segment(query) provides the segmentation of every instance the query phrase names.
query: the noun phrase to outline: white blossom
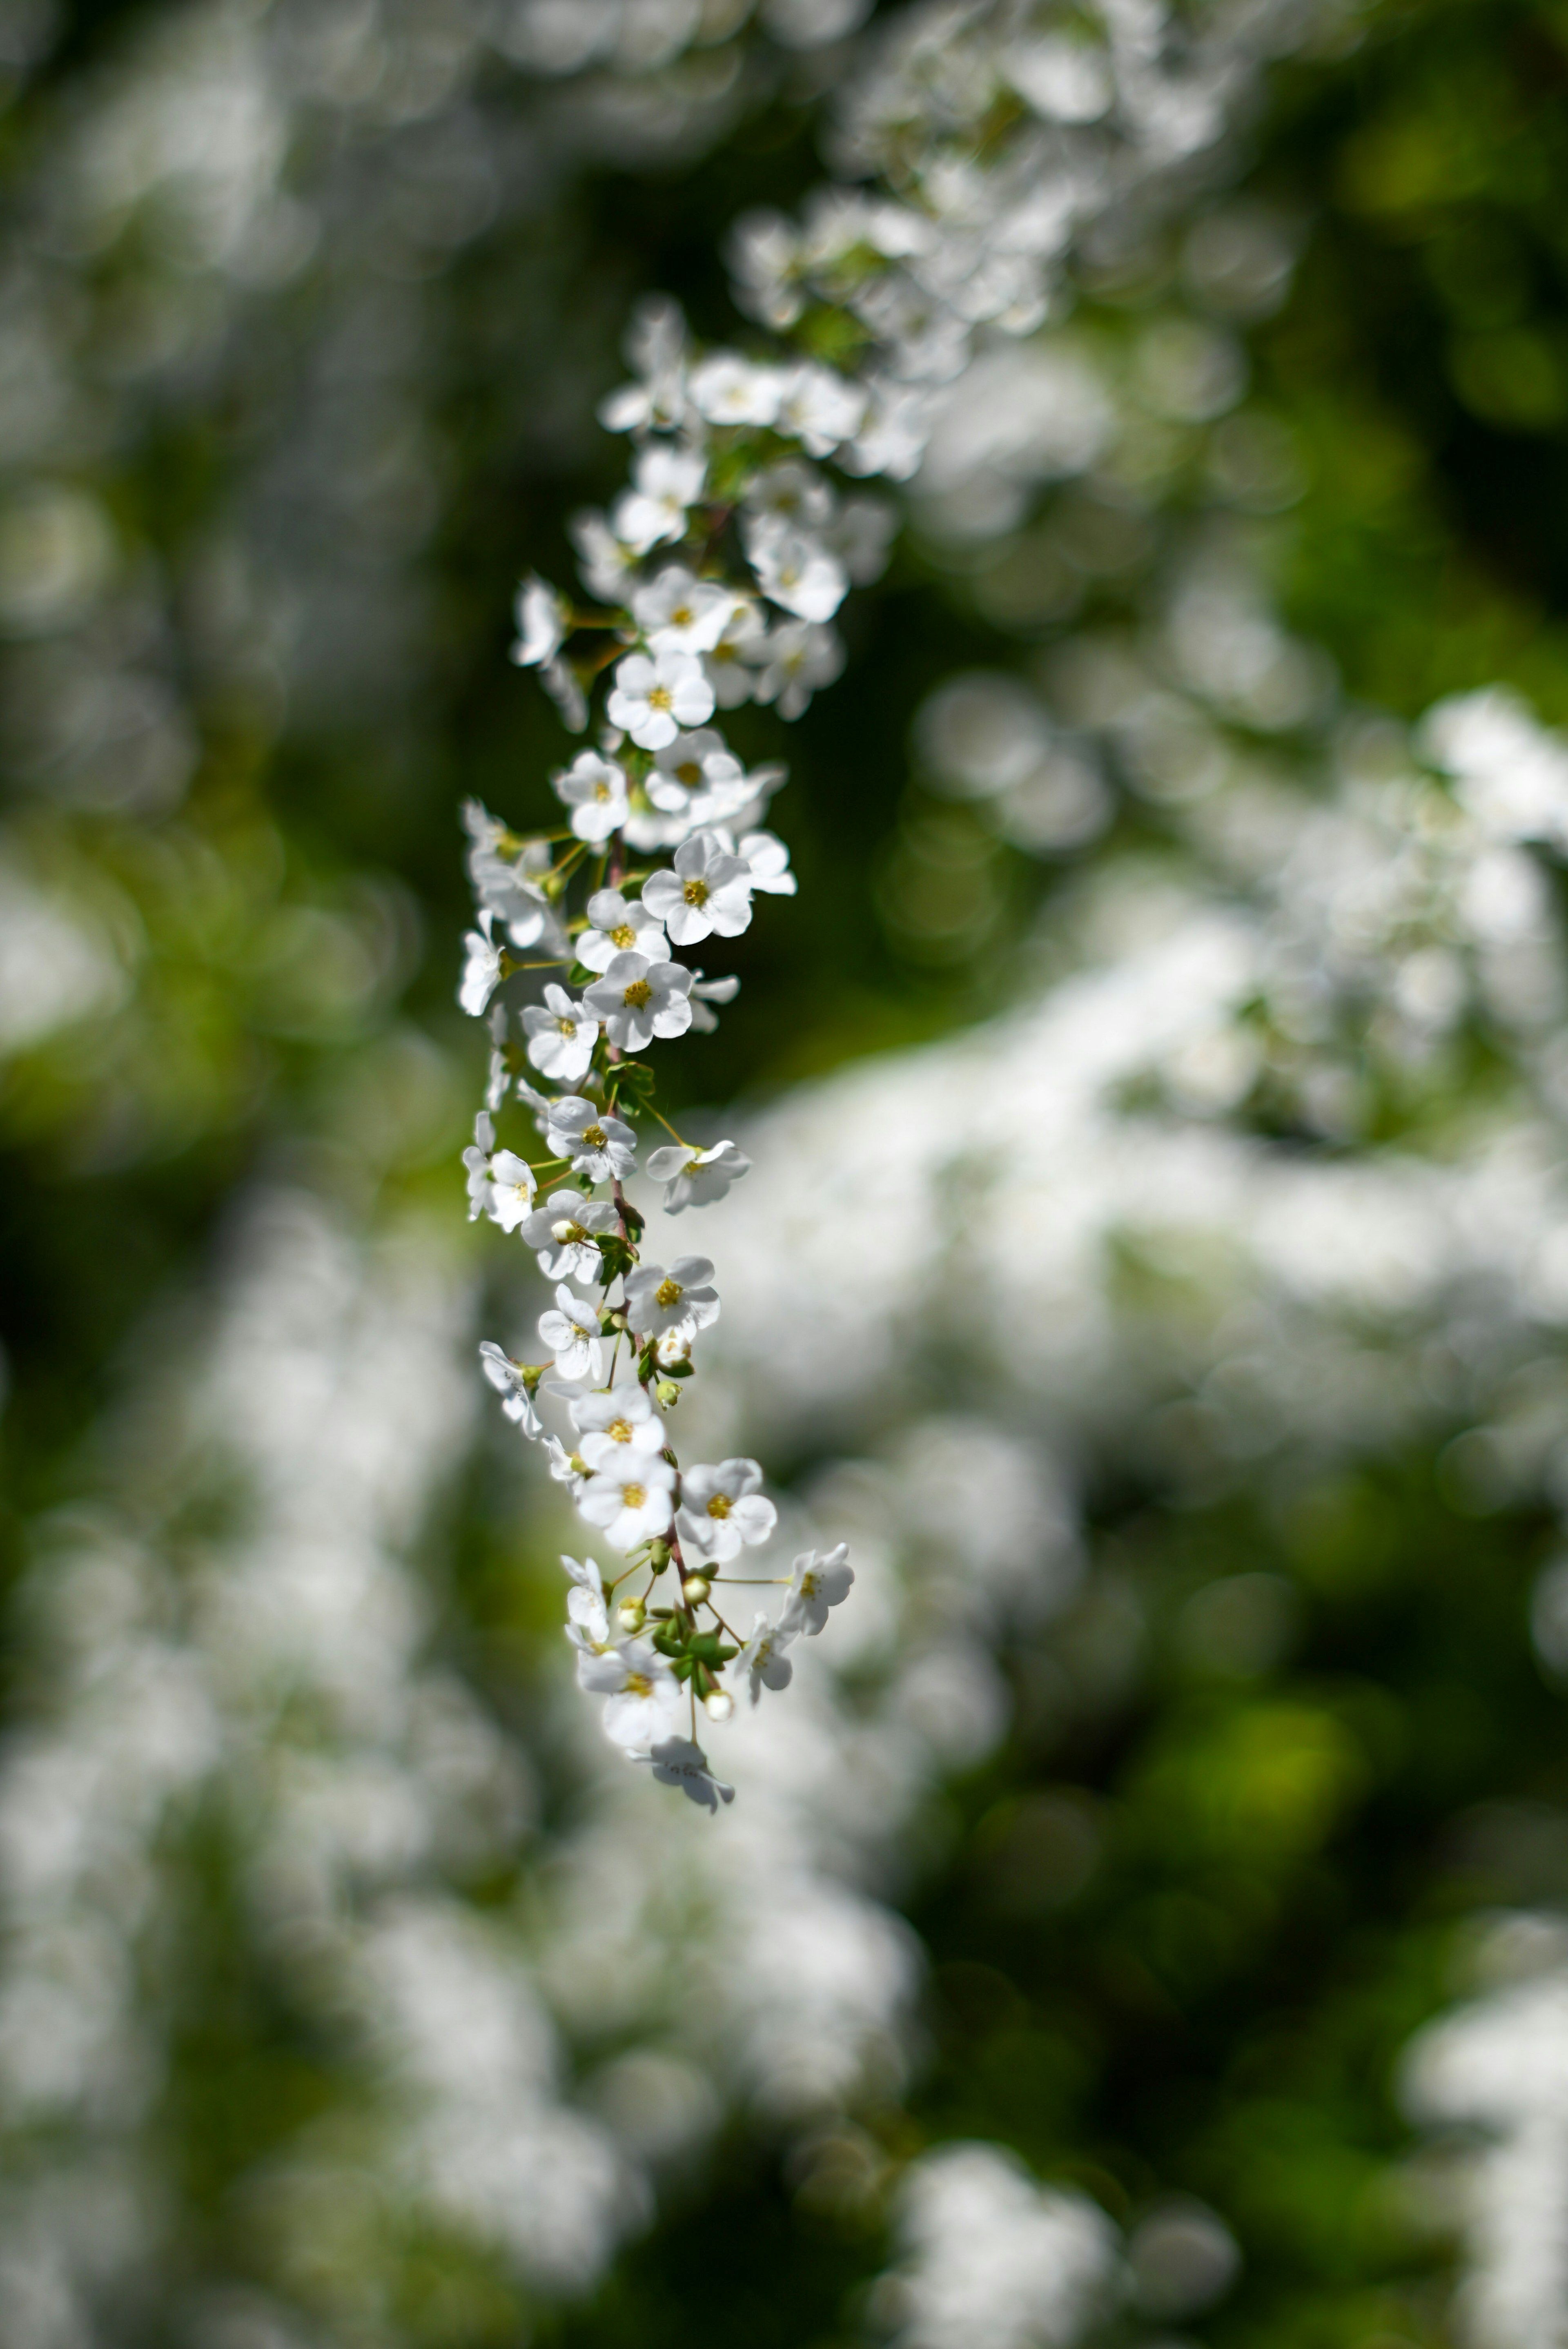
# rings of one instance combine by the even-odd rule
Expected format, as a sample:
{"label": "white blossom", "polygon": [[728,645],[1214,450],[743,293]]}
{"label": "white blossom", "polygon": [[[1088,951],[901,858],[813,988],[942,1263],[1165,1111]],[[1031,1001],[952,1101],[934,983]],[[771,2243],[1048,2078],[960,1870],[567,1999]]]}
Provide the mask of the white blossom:
{"label": "white blossom", "polygon": [[581,1096],[564,1095],[550,1103],[547,1139],[551,1149],[558,1155],[569,1159],[573,1172],[589,1176],[593,1183],[625,1179],[635,1172],[635,1135],[632,1129],[614,1114],[598,1109],[593,1102]]}
{"label": "white blossom", "polygon": [[577,1501],[582,1516],[603,1531],[606,1542],[624,1554],[666,1529],[672,1521],[672,1491],[676,1472],[661,1455],[636,1450],[610,1467],[592,1473]]}
{"label": "white blossom", "polygon": [[752,1707],[758,1704],[763,1686],[779,1692],[790,1683],[794,1667],[786,1651],[797,1635],[794,1630],[760,1614],[755,1619],[753,1631],[734,1661],[731,1672],[738,1681],[745,1677]]}
{"label": "white blossom", "polygon": [[558,1437],[550,1434],[544,1438],[543,1449],[552,1480],[565,1485],[574,1501],[586,1485],[586,1475]]}
{"label": "white blossom", "polygon": [[743,534],[747,552],[760,587],[771,602],[805,621],[822,623],[832,619],[848,591],[848,575],[841,563],[820,539],[767,518],[748,523]]}
{"label": "white blossom", "polygon": [[542,944],[555,951],[559,933],[555,916],[538,879],[550,869],[551,854],[547,843],[521,843],[475,799],[464,802],[463,820],[471,838],[467,865],[479,904],[504,925],[512,944],[523,949]]}
{"label": "white blossom", "polygon": [[665,1426],[644,1386],[630,1378],[608,1389],[582,1393],[573,1397],[571,1409],[580,1438],[579,1455],[593,1470],[608,1472],[634,1454],[656,1454],[665,1447]]}
{"label": "white blossom", "polygon": [[573,1278],[587,1282],[602,1278],[603,1259],[594,1243],[597,1237],[619,1230],[619,1217],[612,1204],[584,1199],[578,1191],[564,1188],[554,1191],[542,1207],[537,1208],[519,1227],[523,1241],[537,1251],[540,1268],[551,1279]]}
{"label": "white blossom", "polygon": [[735,1788],[714,1776],[705,1755],[694,1741],[683,1736],[670,1736],[654,1744],[646,1754],[637,1754],[634,1759],[650,1764],[657,1783],[678,1787],[695,1803],[715,1813],[720,1801],[728,1806],[734,1799]]}
{"label": "white blossom", "polygon": [[667,1215],[682,1212],[686,1207],[709,1205],[726,1196],[732,1184],[750,1171],[751,1160],[727,1138],[702,1150],[686,1144],[665,1145],[650,1154],[645,1167],[651,1178],[665,1185],[663,1205]]}
{"label": "white blossom", "polygon": [[611,520],[615,534],[638,555],[646,554],[655,544],[681,539],[686,532],[686,511],[701,495],[707,466],[699,451],[655,444],[645,447],[639,454],[634,472],[634,488],[622,494],[612,512]]}
{"label": "white blossom", "polygon": [[482,1016],[501,977],[501,951],[494,943],[490,933],[494,916],[486,908],[479,914],[480,928],[465,933],[465,963],[458,994],[459,1005],[472,1017]]}
{"label": "white blossom", "polygon": [[708,1327],[718,1318],[720,1307],[717,1289],[711,1285],[714,1268],[711,1261],[700,1256],[678,1257],[668,1270],[657,1263],[640,1263],[626,1279],[627,1316],[631,1328],[647,1337],[678,1330],[689,1333]]}
{"label": "white blossom", "polygon": [[511,658],[518,666],[536,666],[551,661],[560,650],[567,631],[568,618],[566,607],[557,590],[533,573],[519,587],[514,607],[517,637],[511,649]]}
{"label": "white blossom", "polygon": [[697,1464],[683,1472],[681,1503],[676,1525],[683,1546],[721,1563],[737,1556],[743,1545],[757,1545],[769,1538],[778,1521],[775,1506],[758,1494],[763,1471],[755,1460],[733,1458],[716,1464]]}
{"label": "white blossom", "polygon": [[775,835],[764,830],[744,833],[737,844],[737,852],[748,866],[753,890],[791,896],[797,892],[797,878],[789,869],[789,859],[788,846]]}
{"label": "white blossom", "polygon": [[586,1074],[599,1037],[599,1021],[559,985],[551,982],[544,989],[544,1005],[525,1007],[521,1016],[528,1038],[527,1051],[529,1061],[542,1074],[557,1081],[573,1082]]}
{"label": "white blossom", "polygon": [[696,794],[720,786],[731,786],[744,779],[745,769],[717,730],[707,727],[677,736],[655,753],[655,768],[647,779],[646,789],[654,804],[665,812],[679,812],[687,809]]}
{"label": "white blossom", "polygon": [[655,751],[674,740],[679,729],[701,726],[713,713],[714,695],[700,659],[687,653],[669,652],[652,657],[634,653],[619,662],[605,709],[611,724],[624,729],[641,748]]}
{"label": "white blossom", "polygon": [[692,1029],[694,1032],[712,1033],[718,1026],[717,1016],[709,1007],[714,1003],[726,1004],[735,1000],[741,984],[738,975],[729,974],[717,979],[707,980],[700,970],[695,973],[692,993]]}
{"label": "white blossom", "polygon": [[829,1552],[807,1552],[795,1558],[789,1596],[781,1620],[788,1629],[815,1637],[826,1625],[830,1609],[842,1602],[854,1581],[853,1570],[848,1563],[848,1544],[841,1543]]}
{"label": "white blossom", "polygon": [[771,426],[776,421],[789,378],[778,367],[756,364],[733,352],[715,351],[692,370],[688,388],[692,404],[704,418],[717,425]]}
{"label": "white blossom", "polygon": [[671,564],[660,571],[653,581],[634,591],[631,600],[633,614],[655,656],[671,652],[699,654],[711,650],[723,633],[736,601],[733,590],[722,585],[698,579],[682,564]]}
{"label": "white blossom", "polygon": [[823,533],[825,542],[842,563],[851,583],[860,586],[876,582],[886,569],[892,543],[899,525],[899,513],[890,501],[879,497],[859,496],[848,499]]}
{"label": "white blossom", "polygon": [[681,1686],[666,1661],[644,1641],[634,1640],[601,1655],[580,1653],[577,1674],[581,1687],[606,1699],[602,1722],[607,1737],[627,1751],[645,1749],[673,1733],[679,1721],[684,1700]]}
{"label": "white blossom", "polygon": [[503,1413],[531,1438],[537,1439],[542,1433],[542,1423],[523,1375],[525,1367],[512,1360],[495,1341],[481,1341],[478,1350],[485,1377],[503,1398]]}
{"label": "white blossom", "polygon": [[832,626],[795,620],[771,630],[765,644],[765,659],[754,684],[754,698],[764,703],[776,703],[782,718],[793,720],[809,707],[813,691],[833,681],[842,670],[844,656],[841,642]]}
{"label": "white blossom", "polygon": [[656,872],[644,884],[643,901],[663,923],[673,943],[683,947],[714,933],[731,937],[746,930],[751,919],[751,885],[748,864],[724,846],[717,833],[703,829],[675,852],[674,869]]}
{"label": "white blossom", "polygon": [[684,1033],[691,1026],[690,991],[694,981],[690,970],[669,960],[651,961],[638,952],[617,953],[602,978],[586,989],[584,999],[616,1049],[637,1052],[655,1038],[668,1040]]}
{"label": "white blossom", "polygon": [[567,1635],[574,1646],[592,1652],[603,1651],[609,1643],[608,1618],[600,1569],[593,1557],[580,1561],[563,1553],[560,1559],[573,1584],[567,1599]]}
{"label": "white blossom", "polygon": [[473,1143],[462,1153],[462,1162],[466,1171],[469,1220],[472,1222],[490,1212],[490,1158],[495,1143],[493,1119],[487,1109],[480,1111],[475,1120]]}
{"label": "white blossom", "polygon": [[508,1020],[505,1006],[498,1001],[491,1005],[490,1018],[491,1046],[488,1068],[485,1099],[485,1108],[493,1112],[501,1106],[511,1087],[511,1078],[506,1051]]}
{"label": "white blossom", "polygon": [[538,671],[540,681],[556,705],[563,723],[570,731],[582,732],[587,723],[587,703],[582,686],[573,671],[560,656],[542,663]]}
{"label": "white blossom", "polygon": [[564,1282],[556,1288],[556,1305],[541,1315],[538,1325],[541,1340],[553,1350],[555,1370],[568,1380],[585,1379],[601,1380],[603,1370],[603,1343],[600,1334],[598,1312],[593,1305],[579,1299]]}
{"label": "white blossom", "polygon": [[823,366],[810,361],[796,367],[781,390],[776,429],[799,440],[810,456],[821,459],[857,433],[866,412],[867,399],[864,390]]}
{"label": "white blossom", "polygon": [[650,295],[638,303],[627,339],[626,351],[637,371],[637,379],[607,396],[599,407],[599,419],[608,430],[641,432],[676,428],[685,412],[686,325],[679,305],[666,295]]}
{"label": "white blossom", "polygon": [[557,795],[570,811],[571,829],[579,839],[594,845],[603,843],[624,823],[628,803],[626,776],[621,767],[594,751],[586,750],[578,754],[572,766],[551,778]]}
{"label": "white blossom", "polygon": [[752,698],[754,677],[752,662],[765,642],[765,622],[758,605],[748,596],[737,596],[729,617],[713,648],[704,656],[704,669],[718,708],[737,708]]}
{"label": "white blossom", "polygon": [[585,968],[603,974],[616,955],[632,950],[655,962],[665,958],[667,943],[662,923],[638,900],[626,898],[618,890],[602,889],[588,898],[586,910],[590,926],[574,941],[578,959]]}
{"label": "white blossom", "polygon": [[568,530],[578,551],[581,575],[592,593],[612,606],[622,604],[637,574],[638,557],[610,527],[603,513],[595,510],[582,510],[572,517]]}
{"label": "white blossom", "polygon": [[781,525],[808,532],[829,523],[834,512],[834,497],[827,480],[813,467],[793,459],[758,471],[748,486],[743,502],[748,527]]}

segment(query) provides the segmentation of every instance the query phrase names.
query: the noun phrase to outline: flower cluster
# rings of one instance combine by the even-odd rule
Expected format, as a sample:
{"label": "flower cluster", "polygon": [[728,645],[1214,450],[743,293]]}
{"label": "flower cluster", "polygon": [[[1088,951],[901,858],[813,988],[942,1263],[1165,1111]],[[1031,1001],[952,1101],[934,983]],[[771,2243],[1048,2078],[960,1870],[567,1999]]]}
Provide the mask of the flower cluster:
{"label": "flower cluster", "polygon": [[[522,1363],[486,1340],[481,1361],[510,1420],[536,1441],[617,1568],[569,1557],[568,1632],[610,1738],[711,1811],[732,1798],[696,1744],[697,1707],[715,1722],[789,1682],[795,1638],[819,1632],[853,1580],[844,1547],[799,1556],[789,1577],[753,1578],[728,1570],[778,1525],[755,1460],[680,1465],[667,1423],[721,1303],[710,1259],[695,1254],[655,1264],[642,1254],[645,1219],[625,1189],[639,1171],[661,1185],[669,1215],[720,1200],[750,1166],[735,1142],[687,1143],[658,1111],[649,1048],[712,1026],[739,984],[686,957],[748,930],[759,897],[795,893],[787,848],[764,823],[783,767],[746,768],[714,720],[748,699],[795,718],[843,664],[833,620],[852,582],[873,578],[884,564],[892,515],[879,500],[839,494],[820,467],[830,457],[871,470],[853,447],[868,413],[866,391],[818,361],[694,353],[673,304],[645,304],[630,339],[637,378],[604,403],[603,422],[634,437],[632,481],[608,512],[580,514],[574,527],[590,609],[532,576],[519,590],[514,660],[537,670],[569,728],[594,739],[552,779],[565,816],[558,831],[523,838],[473,802],[464,811],[478,911],[458,996],[466,1011],[488,1019],[492,1045],[485,1102],[465,1155],[470,1217],[486,1216],[533,1249],[556,1299],[538,1322],[546,1360]],[[733,1630],[716,1588],[773,1579],[788,1590],[781,1614]],[[544,1154],[531,1157],[499,1143],[495,1121],[511,1102],[533,1118]],[[535,978],[537,999],[513,1005],[500,991],[521,976]],[[648,1120],[671,1137],[639,1157]]]}

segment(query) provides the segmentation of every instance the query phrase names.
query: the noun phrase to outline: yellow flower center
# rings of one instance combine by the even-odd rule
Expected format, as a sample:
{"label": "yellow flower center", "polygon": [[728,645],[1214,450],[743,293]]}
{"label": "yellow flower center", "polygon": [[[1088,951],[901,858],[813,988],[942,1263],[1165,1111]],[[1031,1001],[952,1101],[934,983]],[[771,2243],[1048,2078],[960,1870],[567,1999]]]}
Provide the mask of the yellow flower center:
{"label": "yellow flower center", "polygon": [[702,779],[702,767],[696,760],[686,760],[672,770],[676,779],[688,789],[696,788]]}
{"label": "yellow flower center", "polygon": [[651,999],[652,991],[650,985],[645,979],[639,978],[627,986],[624,991],[624,1002],[628,1008],[640,1009],[646,1005]]}
{"label": "yellow flower center", "polygon": [[632,1440],[633,1431],[632,1423],[622,1417],[611,1422],[605,1431],[615,1443],[628,1443]]}
{"label": "yellow flower center", "polygon": [[717,1519],[725,1519],[730,1515],[732,1504],[729,1497],[719,1492],[712,1496],[707,1506],[707,1514]]}
{"label": "yellow flower center", "polygon": [[602,1149],[605,1146],[606,1137],[603,1127],[597,1123],[585,1129],[583,1137],[583,1142],[594,1149]]}
{"label": "yellow flower center", "polygon": [[682,1286],[667,1277],[660,1285],[655,1293],[655,1302],[663,1309],[669,1309],[678,1301],[684,1293]]}
{"label": "yellow flower center", "polygon": [[636,1484],[628,1484],[623,1487],[624,1505],[634,1511],[642,1508],[647,1498],[645,1487]]}
{"label": "yellow flower center", "polygon": [[668,688],[661,685],[656,685],[648,691],[647,698],[651,708],[668,712],[672,706],[672,698]]}
{"label": "yellow flower center", "polygon": [[627,1675],[624,1692],[640,1697],[646,1697],[652,1694],[652,1681],[645,1675],[634,1672]]}
{"label": "yellow flower center", "polygon": [[600,803],[607,802],[612,795],[608,784],[601,780],[594,785],[594,800]]}
{"label": "yellow flower center", "polygon": [[573,1019],[564,1016],[557,1020],[558,1030],[563,1037],[570,1038],[575,1035],[577,1024]]}
{"label": "yellow flower center", "polygon": [[692,625],[696,616],[691,606],[684,605],[676,607],[671,614],[668,625],[684,627]]}
{"label": "yellow flower center", "polygon": [[707,885],[700,877],[686,880],[683,893],[686,904],[699,908],[707,903],[709,894]]}
{"label": "yellow flower center", "polygon": [[611,942],[624,950],[635,947],[637,935],[635,928],[631,924],[621,924],[609,933]]}

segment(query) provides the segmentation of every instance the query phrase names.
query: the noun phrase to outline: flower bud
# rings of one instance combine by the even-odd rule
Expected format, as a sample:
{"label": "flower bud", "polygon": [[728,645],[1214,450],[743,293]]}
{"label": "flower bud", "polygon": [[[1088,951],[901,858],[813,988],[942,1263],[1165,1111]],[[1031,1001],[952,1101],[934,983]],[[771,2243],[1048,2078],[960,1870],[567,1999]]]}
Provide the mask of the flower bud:
{"label": "flower bud", "polygon": [[680,1388],[677,1382],[665,1379],[658,1381],[655,1388],[656,1400],[664,1409],[670,1409],[680,1401]]}
{"label": "flower bud", "polygon": [[642,1630],[646,1617],[645,1604],[642,1599],[636,1598],[622,1603],[617,1609],[617,1619],[622,1628],[629,1634],[634,1634]]}
{"label": "flower bud", "polygon": [[722,1722],[730,1718],[734,1711],[734,1699],[727,1690],[714,1687],[703,1699],[704,1708],[709,1717],[716,1722]]}
{"label": "flower bud", "polygon": [[650,1570],[655,1577],[664,1572],[670,1561],[671,1554],[669,1544],[659,1537],[648,1542],[646,1552],[646,1562]]}
{"label": "flower bud", "polygon": [[705,1602],[709,1598],[711,1586],[707,1578],[700,1573],[686,1575],[683,1581],[683,1597],[689,1605],[696,1605]]}

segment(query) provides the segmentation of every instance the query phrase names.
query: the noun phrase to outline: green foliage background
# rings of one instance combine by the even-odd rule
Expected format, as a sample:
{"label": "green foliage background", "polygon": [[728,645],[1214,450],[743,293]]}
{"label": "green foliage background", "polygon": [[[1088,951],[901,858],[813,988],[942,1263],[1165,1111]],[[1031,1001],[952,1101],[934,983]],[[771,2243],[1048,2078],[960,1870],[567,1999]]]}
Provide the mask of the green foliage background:
{"label": "green foliage background", "polygon": [[[1551,1536],[1532,1516],[1473,1514],[1438,1455],[1417,1455],[1256,1507],[1171,1508],[1136,1489],[1098,1495],[1096,1536],[1145,1625],[1138,1655],[1115,1619],[1076,1627],[1121,1692],[1077,1721],[1048,1702],[1042,1658],[1016,1655],[1017,1727],[1002,1753],[942,1798],[908,1909],[932,1956],[928,2064],[907,2106],[863,2114],[864,2147],[899,2153],[947,2135],[997,2138],[1126,2215],[1156,2186],[1189,2188],[1227,2213],[1247,2260],[1240,2286],[1204,2328],[1215,2349],[1438,2349],[1450,2245],[1414,2226],[1392,2168],[1409,2145],[1390,2086],[1398,2049],[1453,1993],[1467,1921],[1491,1905],[1568,1899],[1562,1839],[1486,1831],[1487,1805],[1568,1806],[1568,1722],[1530,1653],[1525,1597]],[[649,285],[676,291],[702,333],[733,333],[714,228],[755,200],[789,203],[818,177],[813,108],[786,94],[704,161],[625,176],[603,168],[466,248],[439,287],[439,522],[426,555],[430,631],[402,709],[264,738],[241,697],[202,703],[201,763],[185,803],[150,825],[81,812],[44,829],[23,782],[14,819],[48,857],[109,875],[146,931],[136,999],[113,1035],[114,1139],[92,1050],[24,1055],[0,1092],[0,1242],[6,1267],[5,1559],[19,1566],[27,1522],[92,1479],[93,1430],[133,1332],[211,1252],[236,1185],[261,1169],[299,1164],[362,1211],[404,1194],[458,1200],[455,1158],[478,1048],[450,1003],[465,901],[453,808],[469,790],[519,822],[542,818],[559,735],[544,700],[506,662],[510,595],[521,564],[566,575],[565,515],[612,489],[622,452],[592,425],[630,298]],[[1568,10],[1519,0],[1387,0],[1345,55],[1278,68],[1250,177],[1307,232],[1289,302],[1252,336],[1256,386],[1306,454],[1279,586],[1289,620],[1329,649],[1352,697],[1412,718],[1439,694],[1505,676],[1568,720]],[[1009,998],[1024,935],[1057,875],[1007,848],[982,847],[995,917],[973,952],[917,952],[887,916],[889,874],[934,812],[910,771],[908,724],[931,683],[958,667],[1029,659],[1049,629],[998,628],[975,580],[914,544],[851,610],[852,676],[784,740],[769,712],[744,712],[743,748],[788,755],[794,777],[778,813],[802,879],[797,905],[740,941],[744,993],[719,1033],[671,1064],[690,1100],[755,1099],[847,1058],[956,1027]],[[736,2136],[584,2307],[538,2316],[534,2336],[573,2349],[804,2349],[855,2337],[861,2289],[886,2260],[879,2202],[844,2150],[837,2180],[790,2168],[764,2137]],[[178,2146],[196,2229],[229,2230],[228,2183],[320,2099],[332,2067],[234,1967],[221,1852],[211,1853],[190,1927],[179,2059],[160,2125]],[[178,581],[266,418],[267,376],[253,370],[125,418],[95,485]],[[399,2321],[433,2349],[480,2349],[521,2337],[511,2289],[433,2241],[404,2273]],[[158,8],[98,0],[5,118],[4,162],[17,188],[72,88]],[[516,1595],[493,1562],[500,1493],[480,1491],[460,1527],[450,1638],[500,1687]],[[358,908],[383,959],[376,985],[321,997],[297,951],[313,909]],[[1202,1589],[1238,1570],[1290,1613],[1290,1637],[1233,1640],[1229,1669],[1187,1636]],[[345,1101],[387,1098],[379,1164],[343,1142]],[[310,327],[282,293],[271,327],[280,371]],[[1099,1864],[1074,1884],[1074,1836],[1099,1845]],[[19,1650],[10,1700],[26,1713],[28,1666]]]}

